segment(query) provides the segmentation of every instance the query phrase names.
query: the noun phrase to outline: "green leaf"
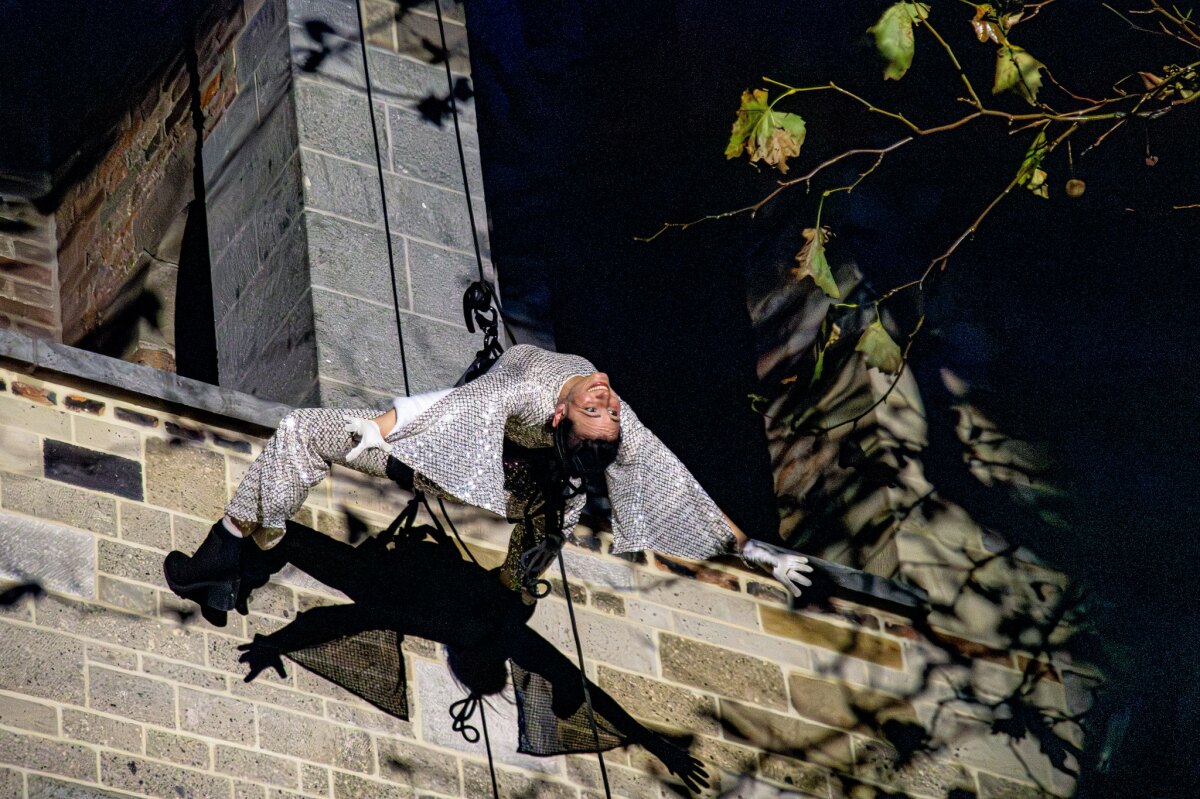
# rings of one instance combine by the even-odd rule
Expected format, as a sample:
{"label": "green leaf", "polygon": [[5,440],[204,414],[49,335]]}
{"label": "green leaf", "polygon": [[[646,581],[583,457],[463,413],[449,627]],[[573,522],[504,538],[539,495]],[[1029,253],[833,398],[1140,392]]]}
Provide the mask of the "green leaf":
{"label": "green leaf", "polygon": [[1047,173],[1040,167],[1049,150],[1044,127],[1037,135],[1024,157],[1017,174],[1018,185],[1024,186],[1037,196],[1048,199],[1049,191],[1047,180]]}
{"label": "green leaf", "polygon": [[911,66],[914,53],[914,40],[913,25],[927,17],[930,7],[928,3],[898,2],[886,9],[875,25],[866,31],[874,36],[877,49],[888,63],[884,70],[884,79],[900,80]]}
{"label": "green leaf", "polygon": [[825,254],[825,243],[833,236],[827,227],[803,229],[802,234],[807,241],[796,256],[798,266],[792,269],[793,275],[798,281],[810,276],[819,288],[829,297],[839,299],[841,294],[833,275]]}
{"label": "green leaf", "polygon": [[731,136],[725,151],[727,159],[736,158],[743,150],[749,154],[751,162],[763,161],[778,168],[783,174],[787,172],[787,158],[798,156],[806,135],[805,122],[799,115],[774,111],[768,102],[768,91],[758,90],[743,92],[739,109],[732,127]]}
{"label": "green leaf", "polygon": [[903,360],[900,349],[884,327],[881,321],[877,319],[864,331],[855,347],[856,351],[865,353],[867,366],[876,368],[883,372],[891,374],[897,374],[901,368]]}
{"label": "green leaf", "polygon": [[1030,105],[1035,105],[1037,92],[1042,87],[1042,77],[1039,71],[1044,65],[1022,48],[1011,45],[1005,45],[998,48],[993,94],[998,94],[1005,91],[1014,91],[1024,98]]}

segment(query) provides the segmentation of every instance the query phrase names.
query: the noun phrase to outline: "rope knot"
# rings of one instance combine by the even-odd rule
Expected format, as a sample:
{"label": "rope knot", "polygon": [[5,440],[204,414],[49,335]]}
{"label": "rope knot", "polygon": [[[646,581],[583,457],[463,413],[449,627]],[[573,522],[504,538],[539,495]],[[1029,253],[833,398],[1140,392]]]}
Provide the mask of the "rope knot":
{"label": "rope knot", "polygon": [[472,718],[481,705],[481,696],[476,693],[472,693],[466,697],[451,704],[448,712],[453,719],[452,730],[461,734],[468,743],[477,743],[480,738],[480,733],[477,727],[468,723]]}

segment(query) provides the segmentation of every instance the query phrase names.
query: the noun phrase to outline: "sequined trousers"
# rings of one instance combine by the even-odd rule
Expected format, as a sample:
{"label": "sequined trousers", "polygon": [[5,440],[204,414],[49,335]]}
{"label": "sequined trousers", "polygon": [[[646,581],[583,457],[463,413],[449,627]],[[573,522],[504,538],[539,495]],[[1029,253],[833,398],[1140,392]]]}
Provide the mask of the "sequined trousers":
{"label": "sequined trousers", "polygon": [[[352,434],[345,430],[347,418],[374,418],[385,412],[360,409],[305,408],[288,413],[246,473],[225,509],[226,513],[264,549],[270,548],[282,537],[286,521],[299,511],[311,489],[328,475],[331,463],[345,466],[370,475],[385,476],[387,453],[377,449],[366,450],[350,463],[344,457],[356,443]],[[401,431],[397,429],[384,439],[390,443],[400,439]]]}

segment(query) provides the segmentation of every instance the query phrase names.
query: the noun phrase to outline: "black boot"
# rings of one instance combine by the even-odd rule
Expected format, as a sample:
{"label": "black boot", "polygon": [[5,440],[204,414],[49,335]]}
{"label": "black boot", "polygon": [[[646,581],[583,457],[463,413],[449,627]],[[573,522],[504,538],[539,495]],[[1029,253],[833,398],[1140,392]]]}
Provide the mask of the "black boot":
{"label": "black boot", "polygon": [[241,551],[245,540],[229,532],[219,519],[213,526],[195,553],[190,557],[179,551],[171,551],[164,561],[164,575],[171,590],[178,595],[218,611],[228,611],[234,609],[240,586],[241,566]]}

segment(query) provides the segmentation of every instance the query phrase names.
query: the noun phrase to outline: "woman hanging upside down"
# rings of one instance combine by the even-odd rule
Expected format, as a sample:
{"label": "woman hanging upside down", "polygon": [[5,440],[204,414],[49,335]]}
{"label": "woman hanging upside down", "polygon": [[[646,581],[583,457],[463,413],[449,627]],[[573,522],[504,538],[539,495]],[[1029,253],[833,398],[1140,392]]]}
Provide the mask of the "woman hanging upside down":
{"label": "woman hanging upside down", "polygon": [[[383,477],[392,458],[415,471],[419,486],[510,518],[522,515],[527,498],[516,495],[506,483],[503,454],[506,440],[530,449],[555,447],[565,469],[575,477],[603,474],[612,510],[613,552],[649,550],[699,561],[737,549],[744,560],[766,569],[794,595],[810,584],[808,558],[787,549],[747,538],[721,511],[673,453],[643,425],[612,389],[607,376],[583,358],[519,344],[502,355],[489,372],[461,387],[394,401],[393,408],[382,414],[364,410],[300,409],[288,414],[246,474],[220,519],[192,557],[176,551],[168,554],[163,571],[172,590],[220,612],[233,609],[238,596],[244,538],[251,535],[263,550],[278,543],[288,519],[300,509],[310,488],[323,480],[333,462]],[[566,500],[561,529],[569,534],[581,514],[586,498],[580,494]]]}

